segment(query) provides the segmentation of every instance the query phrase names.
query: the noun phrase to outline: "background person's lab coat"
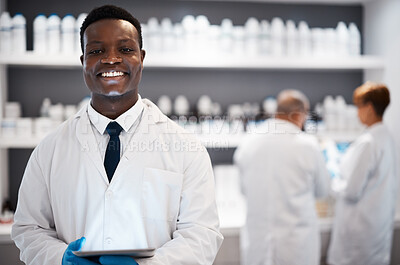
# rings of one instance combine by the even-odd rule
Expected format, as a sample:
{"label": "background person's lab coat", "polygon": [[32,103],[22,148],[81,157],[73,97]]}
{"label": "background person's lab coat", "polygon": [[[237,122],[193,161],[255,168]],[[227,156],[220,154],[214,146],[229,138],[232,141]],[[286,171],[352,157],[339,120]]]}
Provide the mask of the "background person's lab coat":
{"label": "background person's lab coat", "polygon": [[208,154],[203,146],[160,112],[153,103],[143,99],[145,105],[141,123],[132,137],[130,145],[122,156],[111,182],[109,183],[85,107],[74,118],[69,120],[38,145],[32,154],[24,175],[19,194],[19,200],[12,232],[12,238],[21,250],[21,259],[30,265],[50,265],[61,264],[61,260],[67,244],[83,236],[87,237],[84,250],[132,249],[152,247],[158,248],[154,258],[138,260],[139,264],[212,264],[218,250],[222,242],[215,200],[213,171]]}
{"label": "background person's lab coat", "polygon": [[320,237],[315,206],[315,197],[327,196],[329,189],[330,177],[316,139],[312,136],[304,134],[293,124],[283,120],[268,120],[264,127],[269,133],[260,133],[248,137],[239,147],[235,153],[234,158],[235,162],[240,168],[243,191],[247,199],[247,220],[242,235],[242,264],[249,265],[293,265],[318,265],[320,260]]}
{"label": "background person's lab coat", "polygon": [[384,123],[377,123],[369,128],[352,144],[343,158],[340,168],[341,177],[347,180],[347,187],[336,201],[334,225],[328,255],[328,263],[335,265],[366,265],[389,264],[391,248],[397,191],[398,187],[398,168],[396,157],[395,143]]}

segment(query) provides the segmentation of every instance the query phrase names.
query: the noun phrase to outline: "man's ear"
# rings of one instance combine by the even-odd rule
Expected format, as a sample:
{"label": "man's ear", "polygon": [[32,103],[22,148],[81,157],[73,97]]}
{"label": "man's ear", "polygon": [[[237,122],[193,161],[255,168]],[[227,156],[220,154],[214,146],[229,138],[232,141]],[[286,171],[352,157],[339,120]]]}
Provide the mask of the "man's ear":
{"label": "man's ear", "polygon": [[141,52],[141,59],[142,63],[143,63],[146,53],[146,51],[142,49]]}
{"label": "man's ear", "polygon": [[143,63],[146,53],[146,51],[142,49],[140,52],[141,54],[141,69],[143,69]]}
{"label": "man's ear", "polygon": [[81,55],[80,58],[81,63],[83,66],[83,55]]}

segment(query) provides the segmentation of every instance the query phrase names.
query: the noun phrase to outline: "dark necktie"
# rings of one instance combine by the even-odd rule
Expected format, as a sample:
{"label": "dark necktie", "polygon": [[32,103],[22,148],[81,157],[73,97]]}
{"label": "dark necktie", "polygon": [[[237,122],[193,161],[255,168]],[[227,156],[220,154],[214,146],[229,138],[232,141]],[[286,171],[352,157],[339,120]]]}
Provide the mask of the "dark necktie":
{"label": "dark necktie", "polygon": [[122,130],[122,127],[116,122],[110,122],[107,127],[106,130],[110,137],[107,147],[105,155],[104,164],[107,175],[110,182],[116,169],[120,159],[120,142],[119,135]]}

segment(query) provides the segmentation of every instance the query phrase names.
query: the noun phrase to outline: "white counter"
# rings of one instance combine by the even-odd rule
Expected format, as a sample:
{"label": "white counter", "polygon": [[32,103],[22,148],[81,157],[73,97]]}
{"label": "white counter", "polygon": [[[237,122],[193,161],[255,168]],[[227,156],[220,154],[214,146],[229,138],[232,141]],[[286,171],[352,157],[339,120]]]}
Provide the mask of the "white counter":
{"label": "white counter", "polygon": [[12,224],[0,224],[0,244],[8,243],[12,242],[11,237],[11,228]]}
{"label": "white counter", "polygon": [[[243,211],[225,209],[225,210],[220,211],[220,217],[221,233],[225,236],[239,236],[241,227],[245,224],[245,212]],[[0,244],[9,243],[13,242],[12,241],[10,236],[11,232],[11,228],[12,224],[0,224]],[[320,233],[330,233],[332,226],[333,218],[319,218]],[[400,213],[396,215],[394,226],[394,229],[400,229]]]}

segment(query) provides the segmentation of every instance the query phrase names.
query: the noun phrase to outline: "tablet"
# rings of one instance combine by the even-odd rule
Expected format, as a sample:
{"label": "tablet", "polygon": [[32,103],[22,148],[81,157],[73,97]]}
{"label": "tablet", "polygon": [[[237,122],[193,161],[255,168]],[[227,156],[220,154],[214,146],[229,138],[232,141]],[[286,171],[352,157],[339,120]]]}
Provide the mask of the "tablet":
{"label": "tablet", "polygon": [[155,248],[148,248],[144,249],[133,249],[113,250],[105,250],[85,251],[73,251],[72,253],[77,256],[82,257],[92,257],[110,255],[117,255],[130,256],[136,258],[148,258],[154,256],[155,250]]}

